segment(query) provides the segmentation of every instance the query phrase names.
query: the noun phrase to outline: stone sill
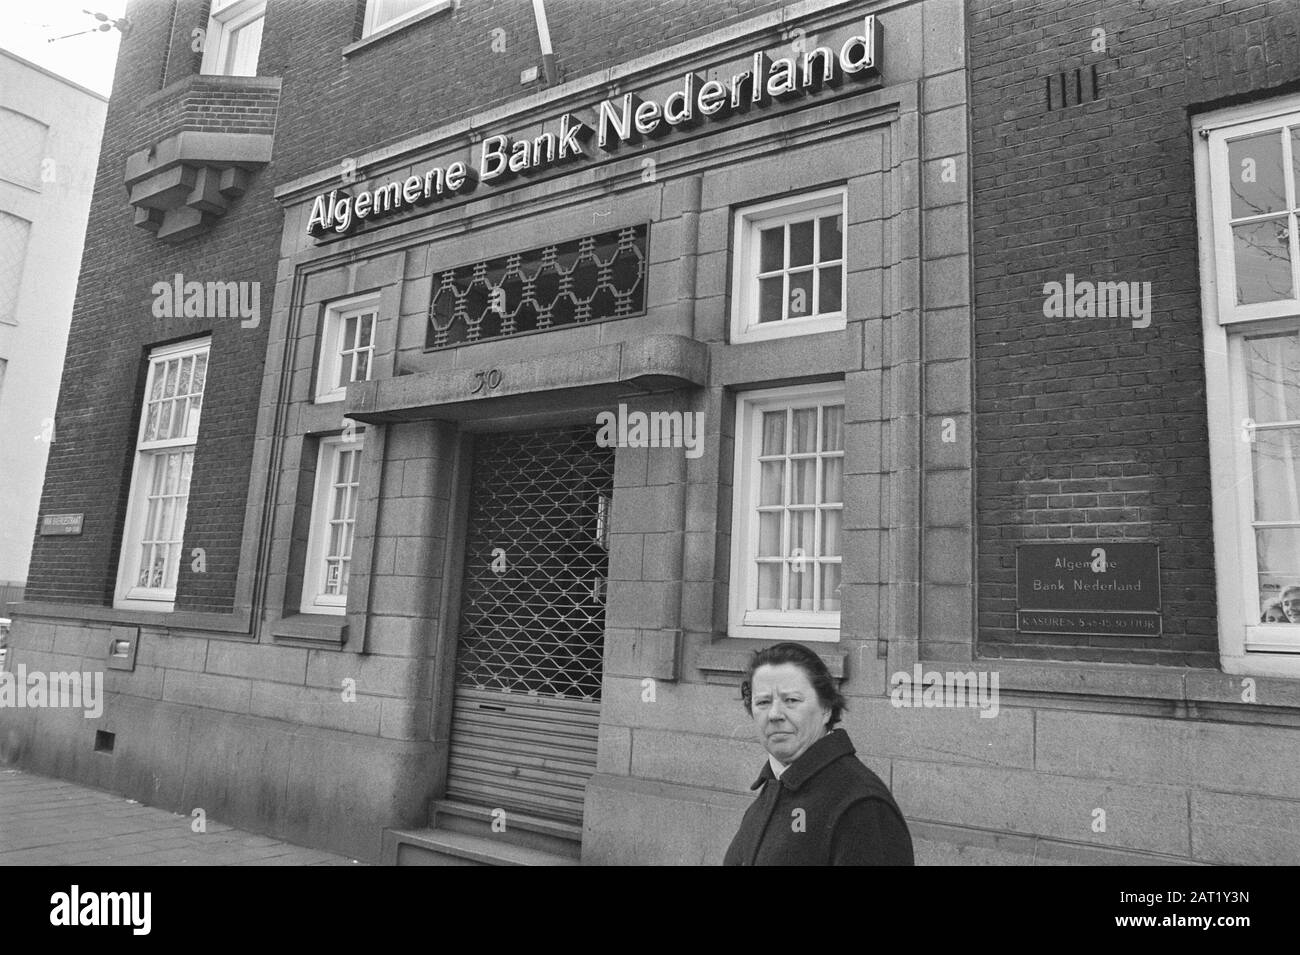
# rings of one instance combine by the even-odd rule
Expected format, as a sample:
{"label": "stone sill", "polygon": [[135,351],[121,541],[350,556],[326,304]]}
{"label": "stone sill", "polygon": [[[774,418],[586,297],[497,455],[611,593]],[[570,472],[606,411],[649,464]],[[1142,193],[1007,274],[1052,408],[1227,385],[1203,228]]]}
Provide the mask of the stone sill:
{"label": "stone sill", "polygon": [[12,605],[11,617],[16,619],[21,617],[65,621],[76,623],[100,623],[133,625],[174,630],[196,630],[236,636],[251,637],[251,613],[247,608],[241,608],[230,614],[183,611],[159,612],[120,609],[93,605],[21,601]]}
{"label": "stone sill", "polygon": [[343,615],[317,614],[293,614],[270,623],[269,632],[277,644],[337,649],[342,648],[347,639],[348,631],[347,617]]}
{"label": "stone sill", "polygon": [[387,38],[404,31],[455,7],[452,0],[445,0],[427,10],[395,23],[344,47],[341,54],[345,58]]}
{"label": "stone sill", "polygon": [[[1064,662],[1028,662],[982,659],[969,662],[946,660],[921,660],[922,671],[997,672],[1000,692],[1027,693],[1066,697],[1090,697],[1183,704],[1193,709],[1199,704],[1221,704],[1251,707],[1300,708],[1300,681],[1286,678],[1232,674],[1217,670],[1126,664],[1091,664]],[[1248,678],[1254,681],[1256,703],[1246,703],[1242,698],[1243,680]]]}
{"label": "stone sill", "polygon": [[[705,672],[740,675],[746,674],[753,650],[735,649],[714,649],[702,650],[697,656],[694,664],[697,669]],[[813,649],[826,665],[834,678],[843,679],[845,675],[845,662],[847,654],[843,652],[825,652],[808,643],[802,644]],[[761,649],[757,645],[753,649]]]}

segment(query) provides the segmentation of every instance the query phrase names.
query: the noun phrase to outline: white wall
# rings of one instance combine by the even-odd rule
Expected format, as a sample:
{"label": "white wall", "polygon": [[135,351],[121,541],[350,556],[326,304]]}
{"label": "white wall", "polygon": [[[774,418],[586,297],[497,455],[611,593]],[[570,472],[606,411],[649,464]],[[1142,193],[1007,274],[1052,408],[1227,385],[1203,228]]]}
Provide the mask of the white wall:
{"label": "white wall", "polygon": [[20,283],[14,325],[0,319],[0,358],[8,362],[0,394],[0,580],[25,581],[49,448],[45,422],[54,417],[107,104],[105,99],[0,49],[0,106],[36,119],[49,127],[42,152],[44,176],[19,181],[8,177],[6,164],[0,161],[0,210],[32,222]]}

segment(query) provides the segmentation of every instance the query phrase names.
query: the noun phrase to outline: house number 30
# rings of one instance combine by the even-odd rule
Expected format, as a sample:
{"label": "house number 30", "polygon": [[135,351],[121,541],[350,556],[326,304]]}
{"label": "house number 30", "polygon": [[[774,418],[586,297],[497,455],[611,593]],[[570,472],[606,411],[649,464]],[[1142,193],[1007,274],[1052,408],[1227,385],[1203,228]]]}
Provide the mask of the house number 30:
{"label": "house number 30", "polygon": [[502,381],[502,375],[500,371],[496,369],[492,369],[488,371],[479,371],[475,373],[475,385],[470,394],[475,394],[486,393],[499,387]]}

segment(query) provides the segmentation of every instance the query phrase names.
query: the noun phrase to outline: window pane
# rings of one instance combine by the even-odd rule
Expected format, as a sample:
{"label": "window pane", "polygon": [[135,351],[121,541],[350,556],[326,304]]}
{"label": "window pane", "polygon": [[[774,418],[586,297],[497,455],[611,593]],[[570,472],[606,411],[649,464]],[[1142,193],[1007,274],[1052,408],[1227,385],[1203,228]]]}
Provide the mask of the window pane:
{"label": "window pane", "polygon": [[813,272],[811,270],[791,274],[789,278],[789,314],[792,318],[812,315],[814,311],[813,290]]}
{"label": "window pane", "polygon": [[1285,587],[1300,583],[1300,528],[1272,528],[1256,530],[1256,548],[1261,606],[1271,599],[1279,598]]}
{"label": "window pane", "polygon": [[149,403],[146,418],[146,423],[143,440],[148,441],[153,441],[156,437],[159,424],[159,405],[154,403]]}
{"label": "window pane", "polygon": [[814,581],[816,565],[810,562],[804,562],[801,569],[796,569],[798,565],[792,564],[788,565],[789,570],[788,581],[788,594],[789,604],[787,610],[812,611],[814,607]]}
{"label": "window pane", "polygon": [[190,400],[187,419],[185,423],[185,431],[184,433],[186,437],[196,437],[197,435],[200,417],[202,397],[200,396]]}
{"label": "window pane", "polygon": [[1243,348],[1250,418],[1257,424],[1286,421],[1300,420],[1300,334],[1292,333],[1251,337],[1244,340]]}
{"label": "window pane", "polygon": [[843,457],[833,457],[822,459],[823,475],[821,503],[842,503],[842,487]]}
{"label": "window pane", "polygon": [[795,409],[792,416],[792,453],[808,453],[817,451],[817,427],[818,409],[814,407]]}
{"label": "window pane", "polygon": [[193,356],[185,356],[180,360],[177,390],[177,395],[188,395],[190,392],[190,387],[192,375]]}
{"label": "window pane", "polygon": [[161,398],[165,376],[165,369],[163,363],[158,363],[153,366],[153,374],[151,383],[149,401],[155,401]]}
{"label": "window pane", "polygon": [[784,277],[779,275],[775,277],[760,279],[759,310],[758,320],[760,324],[780,321],[783,316],[783,299]]}
{"label": "window pane", "polygon": [[1281,129],[1266,132],[1230,141],[1228,145],[1229,169],[1231,188],[1231,215],[1234,219],[1285,210],[1286,206]]}
{"label": "window pane", "polygon": [[356,358],[356,367],[352,379],[354,381],[365,381],[369,380],[369,364],[370,352],[366,350],[357,353]]}
{"label": "window pane", "polygon": [[196,356],[193,384],[193,390],[200,395],[204,391],[206,379],[206,373],[208,356],[205,351]]}
{"label": "window pane", "polygon": [[783,454],[785,450],[784,432],[786,417],[786,410],[774,412],[764,412],[763,417],[763,441],[761,455]]}
{"label": "window pane", "polygon": [[819,313],[831,313],[841,311],[843,307],[842,298],[842,278],[841,267],[837,266],[819,269],[819,296],[818,307]]}
{"label": "window pane", "polygon": [[1295,195],[1296,197],[1300,197],[1300,127],[1292,129],[1290,133],[1291,139],[1292,159]]}
{"label": "window pane", "polygon": [[760,231],[760,272],[770,272],[779,270],[784,267],[784,227],[776,227]]}
{"label": "window pane", "polygon": [[840,536],[842,521],[842,511],[838,509],[821,511],[822,526],[821,549],[819,556],[841,556],[841,549]]}
{"label": "window pane", "polygon": [[771,610],[780,609],[780,576],[783,564],[779,562],[763,563],[758,564],[757,583],[757,596],[756,607],[760,610]]}
{"label": "window pane", "polygon": [[783,460],[762,462],[761,469],[760,506],[779,505],[784,504],[782,482],[785,463]]}
{"label": "window pane", "polygon": [[1300,521],[1300,467],[1300,429],[1256,431],[1251,447],[1252,469],[1255,487],[1255,519],[1261,521]]}
{"label": "window pane", "polygon": [[164,370],[165,378],[165,382],[162,394],[162,397],[167,398],[172,397],[176,394],[177,360],[166,361]]}
{"label": "window pane", "polygon": [[790,510],[790,524],[789,557],[797,557],[800,552],[806,559],[816,556],[814,534],[816,510]]}
{"label": "window pane", "polygon": [[843,421],[844,409],[843,405],[834,405],[823,408],[823,431],[821,447],[822,451],[843,451]]}
{"label": "window pane", "polygon": [[815,504],[817,458],[812,458],[806,459],[796,459],[791,461],[791,489],[790,504]]}
{"label": "window pane", "polygon": [[362,316],[361,322],[359,347],[368,347],[371,343],[373,334],[374,318],[373,313]]}
{"label": "window pane", "polygon": [[825,564],[820,566],[821,580],[821,605],[819,609],[830,612],[839,612],[841,608],[840,597],[840,590],[841,568],[839,564]]}
{"label": "window pane", "polygon": [[1238,304],[1249,304],[1292,298],[1292,284],[1287,217],[1282,217],[1233,227],[1237,298]]}
{"label": "window pane", "polygon": [[760,513],[759,542],[758,557],[783,557],[781,543],[781,532],[782,512],[776,512]]}
{"label": "window pane", "polygon": [[823,217],[818,220],[820,233],[819,262],[835,261],[842,257],[842,240],[841,215]]}
{"label": "window pane", "polygon": [[813,264],[813,248],[814,224],[813,219],[799,222],[791,223],[789,228],[790,236],[790,267],[809,265]]}

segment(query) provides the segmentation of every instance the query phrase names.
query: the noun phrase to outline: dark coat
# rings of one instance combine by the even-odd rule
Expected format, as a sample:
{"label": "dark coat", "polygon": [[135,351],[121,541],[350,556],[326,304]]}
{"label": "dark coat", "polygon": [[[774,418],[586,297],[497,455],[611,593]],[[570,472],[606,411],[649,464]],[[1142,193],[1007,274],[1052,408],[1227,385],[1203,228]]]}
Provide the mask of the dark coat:
{"label": "dark coat", "polygon": [[768,762],[751,788],[763,790],[747,811],[725,857],[724,865],[914,865],[913,847],[907,825],[886,784],[854,756],[855,750],[846,732],[837,728],[818,740],[787,768],[778,781]]}

